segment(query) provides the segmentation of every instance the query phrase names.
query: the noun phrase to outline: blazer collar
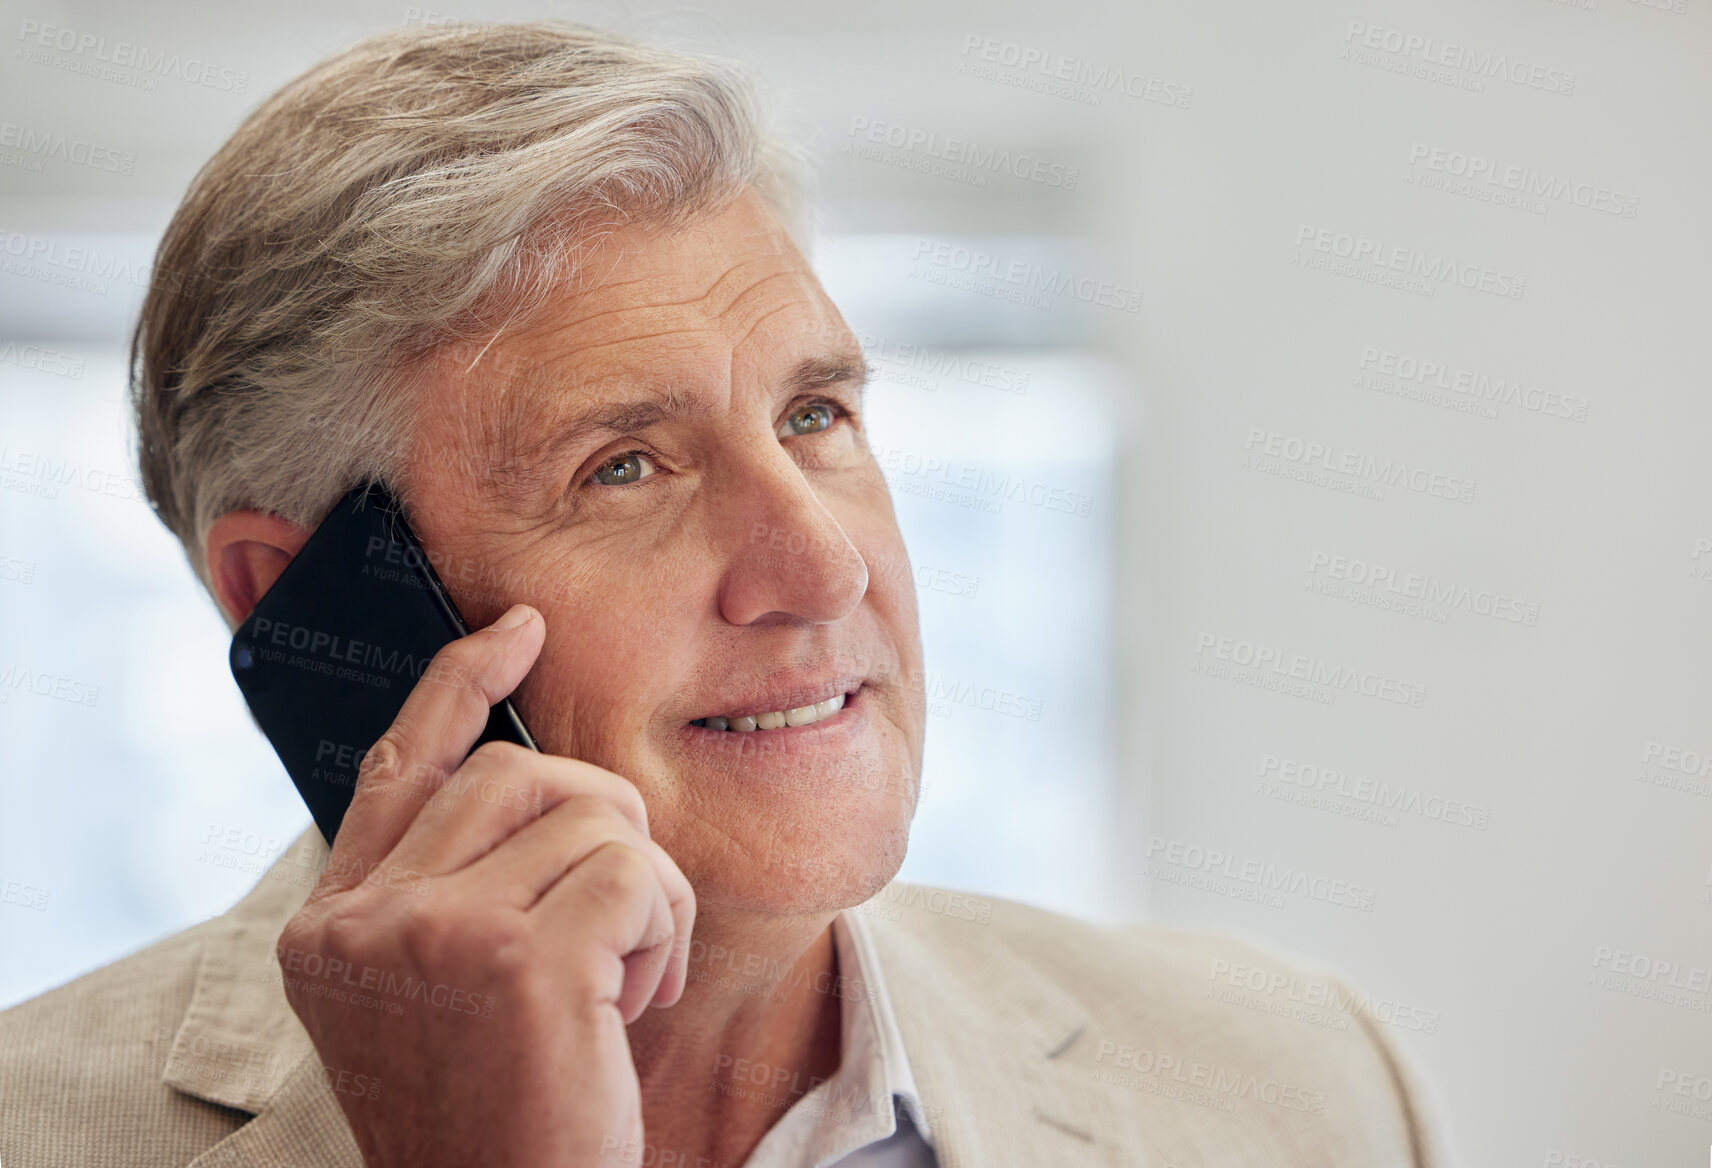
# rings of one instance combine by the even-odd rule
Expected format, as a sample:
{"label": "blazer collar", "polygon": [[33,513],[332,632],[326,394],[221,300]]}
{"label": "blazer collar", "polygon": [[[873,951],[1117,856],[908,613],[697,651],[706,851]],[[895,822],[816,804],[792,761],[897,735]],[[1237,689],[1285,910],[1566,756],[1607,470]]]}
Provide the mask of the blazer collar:
{"label": "blazer collar", "polygon": [[314,1047],[286,1000],[274,947],[288,919],[300,908],[326,862],[328,848],[316,829],[310,828],[289,846],[234,908],[207,924],[190,1001],[165,1063],[162,1081],[182,1092],[256,1115],[280,1092],[299,1065],[314,1055]]}

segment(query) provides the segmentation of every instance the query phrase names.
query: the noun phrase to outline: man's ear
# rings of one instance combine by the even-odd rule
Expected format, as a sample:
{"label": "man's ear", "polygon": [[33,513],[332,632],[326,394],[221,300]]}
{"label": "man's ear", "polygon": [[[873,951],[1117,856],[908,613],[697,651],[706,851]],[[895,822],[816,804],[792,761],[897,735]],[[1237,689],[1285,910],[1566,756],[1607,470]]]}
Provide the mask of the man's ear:
{"label": "man's ear", "polygon": [[311,532],[274,514],[244,509],[220,516],[210,527],[205,540],[206,561],[215,595],[230,624],[235,627],[243,621],[308,539]]}

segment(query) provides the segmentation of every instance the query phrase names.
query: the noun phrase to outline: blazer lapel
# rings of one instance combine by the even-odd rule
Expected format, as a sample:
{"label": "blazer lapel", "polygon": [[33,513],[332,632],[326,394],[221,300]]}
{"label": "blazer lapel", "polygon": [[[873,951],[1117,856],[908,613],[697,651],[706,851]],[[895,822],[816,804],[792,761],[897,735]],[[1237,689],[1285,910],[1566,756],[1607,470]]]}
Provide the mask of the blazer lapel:
{"label": "blazer lapel", "polygon": [[276,941],[287,920],[302,904],[325,863],[328,848],[313,827],[289,847],[238,905],[208,926],[189,1005],[174,1037],[162,1073],[163,1082],[190,1095],[256,1116],[192,1163],[197,1166],[311,1164],[361,1168],[361,1157],[312,1044],[286,999],[275,955]]}
{"label": "blazer lapel", "polygon": [[285,1076],[279,1088],[256,1117],[192,1162],[189,1168],[276,1168],[286,1165],[315,1165],[319,1168],[363,1168],[362,1157],[318,1059],[312,1055],[296,1064]]}
{"label": "blazer lapel", "polygon": [[908,1058],[921,1093],[934,1149],[942,1168],[1050,1164],[1067,1168],[1142,1168],[1147,1164],[1133,1097],[1089,1072],[1089,1053],[1098,1043],[1086,1011],[1069,995],[986,934],[986,926],[895,906],[897,901],[876,900],[865,907]]}

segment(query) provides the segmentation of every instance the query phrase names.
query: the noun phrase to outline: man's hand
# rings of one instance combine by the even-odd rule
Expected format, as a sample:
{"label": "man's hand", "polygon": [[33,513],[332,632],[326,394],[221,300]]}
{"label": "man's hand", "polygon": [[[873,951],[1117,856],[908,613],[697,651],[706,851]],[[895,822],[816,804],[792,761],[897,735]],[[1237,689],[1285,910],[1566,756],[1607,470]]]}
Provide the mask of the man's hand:
{"label": "man's hand", "polygon": [[630,781],[591,764],[491,741],[465,757],[486,723],[490,706],[510,693],[533,665],[545,637],[539,613],[518,605],[493,625],[445,646],[414,688],[394,723],[367,755],[324,874],[278,942],[287,995],[331,1074],[366,1075],[375,1088],[336,1091],[367,1164],[374,1168],[492,1165],[594,1167],[612,1150],[643,1147],[640,1092],[625,1028],[650,1005],[670,1006],[682,995],[695,903],[691,886],[671,858],[649,838],[644,802]]}

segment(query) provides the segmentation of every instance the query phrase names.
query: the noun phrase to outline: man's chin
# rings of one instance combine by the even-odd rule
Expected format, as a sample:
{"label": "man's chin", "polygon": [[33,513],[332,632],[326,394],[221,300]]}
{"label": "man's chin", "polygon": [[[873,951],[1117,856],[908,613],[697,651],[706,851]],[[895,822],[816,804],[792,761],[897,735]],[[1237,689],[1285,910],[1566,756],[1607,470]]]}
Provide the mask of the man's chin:
{"label": "man's chin", "polygon": [[862,904],[880,892],[895,877],[903,861],[908,841],[908,826],[906,822],[892,831],[868,836],[866,846],[853,849],[847,839],[814,843],[782,842],[756,848],[754,862],[702,872],[699,879],[694,876],[699,910],[721,908],[731,911],[778,917],[828,915]]}

